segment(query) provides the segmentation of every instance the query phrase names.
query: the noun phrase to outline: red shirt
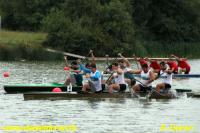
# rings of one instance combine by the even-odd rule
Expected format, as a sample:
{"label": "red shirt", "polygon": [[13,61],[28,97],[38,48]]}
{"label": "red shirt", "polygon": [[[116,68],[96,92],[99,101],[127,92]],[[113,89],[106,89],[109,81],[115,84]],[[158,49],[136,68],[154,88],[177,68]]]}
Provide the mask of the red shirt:
{"label": "red shirt", "polygon": [[181,60],[178,62],[178,66],[183,69],[187,69],[185,70],[190,71],[190,66],[185,60]]}
{"label": "red shirt", "polygon": [[178,72],[178,64],[174,61],[168,61],[167,64],[169,65],[170,69],[174,69],[174,72]]}
{"label": "red shirt", "polygon": [[157,61],[152,61],[150,65],[150,67],[156,70],[160,70],[160,66]]}
{"label": "red shirt", "polygon": [[139,59],[139,62],[141,66],[145,64],[148,64],[146,60],[144,59]]}

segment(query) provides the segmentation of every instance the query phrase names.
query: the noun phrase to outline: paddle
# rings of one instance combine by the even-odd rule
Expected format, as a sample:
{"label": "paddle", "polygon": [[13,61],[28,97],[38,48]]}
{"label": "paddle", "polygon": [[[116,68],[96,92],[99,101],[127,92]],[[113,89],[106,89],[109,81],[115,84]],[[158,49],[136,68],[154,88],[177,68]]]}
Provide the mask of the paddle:
{"label": "paddle", "polygon": [[[162,95],[162,94],[154,89],[151,88],[145,85],[140,81],[136,79],[132,79],[138,82],[143,86],[148,88],[150,89],[148,90],[152,90],[151,91],[148,95],[149,98],[153,92],[154,91],[161,95]],[[160,78],[162,74],[163,75],[164,73],[163,71],[163,73],[159,75],[158,76],[154,81]],[[153,82],[153,81],[152,80],[152,82]],[[133,94],[132,93],[132,95],[133,95]]]}
{"label": "paddle", "polygon": [[70,53],[56,50],[47,48],[46,51],[54,53],[58,53],[66,56],[76,57],[75,58],[85,59],[85,57],[80,55]]}
{"label": "paddle", "polygon": [[127,58],[126,58],[120,53],[118,53],[118,56],[121,57],[126,64],[126,67],[129,68],[131,67],[131,63],[129,62]]}
{"label": "paddle", "polygon": [[137,66],[137,69],[139,69],[139,67],[136,55],[134,54],[133,53],[134,60]]}
{"label": "paddle", "polygon": [[106,55],[106,64],[108,68],[109,65],[109,55],[106,54],[105,57]]}
{"label": "paddle", "polygon": [[[93,56],[93,50],[90,50],[89,52],[82,61],[83,64],[87,62],[85,61],[88,61],[88,57],[92,54]],[[94,61],[94,58],[93,59]]]}

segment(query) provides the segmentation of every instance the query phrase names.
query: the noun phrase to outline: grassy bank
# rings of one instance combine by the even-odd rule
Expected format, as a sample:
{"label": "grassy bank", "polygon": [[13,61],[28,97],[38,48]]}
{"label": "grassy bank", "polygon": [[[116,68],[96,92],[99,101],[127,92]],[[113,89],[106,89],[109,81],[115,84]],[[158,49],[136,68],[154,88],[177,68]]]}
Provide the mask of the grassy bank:
{"label": "grassy bank", "polygon": [[[21,59],[30,60],[61,60],[63,56],[53,53],[46,52],[42,44],[46,39],[47,35],[46,33],[20,32],[17,32],[11,31],[1,30],[0,33],[0,60],[23,60]],[[200,56],[200,42],[198,43],[160,43],[151,41],[147,41],[139,40],[137,42],[139,47],[135,48],[137,52],[135,53],[136,55],[154,57],[169,57],[172,53],[182,57],[193,58],[199,58]],[[121,51],[124,52],[125,54],[125,51]]]}
{"label": "grassy bank", "polygon": [[[171,54],[173,54],[177,55],[181,57],[192,58],[200,58],[200,42],[186,43],[188,42],[163,42],[147,41],[141,40],[136,42],[142,47],[137,48],[139,49],[137,55],[143,56],[156,57],[170,57]],[[143,52],[140,52],[141,51]]]}
{"label": "grassy bank", "polygon": [[45,40],[48,34],[44,33],[25,32],[18,32],[2,30],[0,32],[0,60],[23,60],[21,59],[30,60],[55,60],[60,59],[60,56],[55,54],[52,54],[48,52],[46,52],[42,45],[42,44]]}
{"label": "grassy bank", "polygon": [[0,44],[13,45],[26,44],[30,43],[31,45],[42,44],[42,41],[43,43],[47,36],[47,34],[46,33],[42,33],[28,32],[19,32],[9,31],[4,30],[0,31]]}

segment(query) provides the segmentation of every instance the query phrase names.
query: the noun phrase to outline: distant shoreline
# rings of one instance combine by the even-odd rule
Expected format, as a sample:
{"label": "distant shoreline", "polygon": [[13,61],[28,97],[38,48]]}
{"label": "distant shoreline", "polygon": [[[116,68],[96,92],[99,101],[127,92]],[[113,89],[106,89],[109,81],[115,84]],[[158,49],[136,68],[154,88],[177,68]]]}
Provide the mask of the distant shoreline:
{"label": "distant shoreline", "polygon": [[[45,33],[24,32],[1,30],[0,33],[1,38],[0,39],[0,61],[18,61],[23,60],[32,61],[36,60],[37,61],[50,61],[63,60],[63,56],[60,54],[55,53],[51,53],[45,50],[45,47],[42,45],[45,41],[47,37],[47,34]],[[172,46],[173,51],[175,47],[180,54],[181,49],[179,45],[183,45],[186,54],[188,51],[188,55],[182,55],[185,57],[191,59],[200,59],[200,51],[199,53],[200,47],[200,43],[185,43],[181,44],[175,43],[173,48]],[[145,41],[145,42],[140,41],[142,46],[143,44],[148,51],[148,52],[152,52],[150,50],[154,51],[151,55],[150,57],[154,57],[158,58],[163,57],[169,57],[169,54],[165,54],[171,52],[167,51],[170,48],[158,48],[160,47],[159,43]],[[137,53],[140,53],[139,49]],[[190,47],[194,47],[195,48],[190,48]],[[80,54],[78,53],[73,53],[76,54]],[[101,55],[102,57],[105,55]],[[143,56],[147,56],[149,55],[145,55]],[[189,47],[190,49],[186,48]],[[141,53],[143,52],[142,50]]]}

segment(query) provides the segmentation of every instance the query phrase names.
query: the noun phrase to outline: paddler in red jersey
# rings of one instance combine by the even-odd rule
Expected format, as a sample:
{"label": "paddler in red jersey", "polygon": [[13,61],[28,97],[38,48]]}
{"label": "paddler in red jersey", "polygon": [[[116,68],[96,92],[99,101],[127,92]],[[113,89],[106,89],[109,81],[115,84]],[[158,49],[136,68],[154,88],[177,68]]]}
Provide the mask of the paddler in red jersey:
{"label": "paddler in red jersey", "polygon": [[178,67],[182,68],[181,69],[181,73],[184,72],[185,74],[189,74],[191,68],[189,64],[186,60],[187,59],[182,59],[172,54],[171,57],[175,58],[176,59],[178,63]]}
{"label": "paddler in red jersey", "polygon": [[133,56],[137,62],[139,62],[141,69],[143,65],[146,64],[148,65],[148,63],[144,57],[136,57],[134,54]]}
{"label": "paddler in red jersey", "polygon": [[141,67],[145,64],[149,65],[148,64],[148,63],[145,58],[141,57],[138,61],[139,61]]}
{"label": "paddler in red jersey", "polygon": [[168,67],[169,65],[170,70],[172,70],[174,74],[178,74],[178,65],[175,61],[171,60],[170,60],[168,61],[167,62]]}
{"label": "paddler in red jersey", "polygon": [[156,60],[152,60],[147,57],[145,59],[150,62],[150,68],[152,68],[154,73],[159,73],[161,69],[160,66],[160,65]]}

